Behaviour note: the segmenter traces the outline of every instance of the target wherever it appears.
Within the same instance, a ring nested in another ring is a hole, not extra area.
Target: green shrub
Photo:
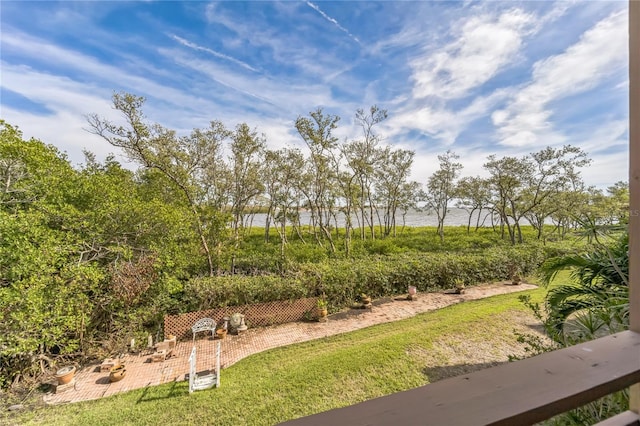
[[[408,285],[414,285],[422,292],[431,292],[453,287],[456,279],[460,279],[469,285],[485,282],[509,279],[511,270],[515,267],[525,276],[534,273],[544,258],[544,249],[540,246],[531,246],[499,247],[486,250],[479,254],[427,253],[403,253],[359,259],[355,261],[343,259],[332,259],[320,263],[310,262],[299,264],[291,263],[285,275],[268,275],[246,276],[242,275],[194,278],[184,285],[183,311],[192,311],[224,306],[230,306],[325,295],[332,310],[351,305],[359,293],[365,293],[375,298],[407,292]]]
[[[204,277],[192,279],[185,284],[184,295],[185,300],[184,311],[195,311],[219,307],[240,305],[301,298],[308,296],[310,292],[296,277],[283,277],[275,275],[248,276],[238,275],[232,276]]]
[[[263,274],[266,272],[275,272],[280,270],[281,257],[274,251],[272,247],[265,246],[263,251],[259,252],[252,252],[246,254],[242,253],[237,256],[234,267],[236,274],[253,275],[258,275]]]
[[[389,239],[380,239],[376,240],[366,240],[362,243],[363,247],[369,254],[378,255],[389,255],[401,252],[402,248],[396,244],[396,241]]]
[[[286,251],[286,257],[291,261],[297,263],[302,263],[311,262],[315,263],[325,261],[328,257],[327,253],[327,249],[319,246],[313,245],[304,245],[295,247],[295,249],[289,248]]]

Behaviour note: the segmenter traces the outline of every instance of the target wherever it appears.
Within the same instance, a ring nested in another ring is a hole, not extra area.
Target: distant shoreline
[[[435,214],[410,210],[405,216],[403,222],[403,215],[399,214],[396,218],[396,227],[419,227],[438,226],[437,216]],[[449,209],[448,213],[445,219],[445,226],[467,226],[469,217],[468,212],[463,209],[454,207]],[[248,219],[252,214],[253,218],[249,221],[252,228],[263,228],[266,220],[266,213],[254,213],[246,215]],[[311,213],[307,208],[299,211],[301,217],[300,221],[302,225],[307,225],[310,223]],[[484,210],[480,219],[481,227],[491,227],[491,219],[489,214],[485,219],[485,217],[490,211]],[[337,215],[337,227],[344,227],[345,223],[345,216],[340,211]],[[475,227],[478,215],[475,211],[471,220],[471,226]],[[360,227],[355,214],[352,218],[353,226]],[[523,219],[522,225],[529,225],[529,222]],[[336,226],[335,221],[331,221],[331,226]],[[378,226],[377,217],[375,226]],[[482,224],[484,218],[484,226]],[[288,221],[287,225],[291,225]]]

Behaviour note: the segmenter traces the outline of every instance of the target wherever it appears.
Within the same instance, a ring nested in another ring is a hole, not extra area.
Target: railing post
[[[629,179],[630,201],[629,228],[629,278],[630,330],[640,333],[640,0],[629,0]],[[630,409],[640,414],[640,384],[636,384],[630,388]]]

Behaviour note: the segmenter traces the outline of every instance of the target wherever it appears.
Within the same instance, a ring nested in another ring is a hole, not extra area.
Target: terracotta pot
[[[125,366],[123,365],[118,365],[120,366],[113,367],[110,371],[110,373],[109,378],[110,382],[116,382],[121,380],[125,377],[126,371]]]
[[[412,296],[416,295],[417,291],[417,287],[415,286],[408,286],[408,294]]]
[[[58,381],[58,384],[61,385],[69,383],[73,378],[77,369],[73,366],[67,366],[57,370],[55,376]]]
[[[217,330],[216,331],[216,336],[220,339],[221,339],[225,338],[227,334],[227,330],[225,329],[219,329]]]

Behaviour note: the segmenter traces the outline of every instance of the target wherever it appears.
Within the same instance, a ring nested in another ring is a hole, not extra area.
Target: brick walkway
[[[373,310],[352,310],[331,315],[327,323],[301,322],[251,329],[237,336],[230,335],[221,341],[221,366],[225,368],[250,355],[273,348],[352,331],[373,325],[408,318],[420,313],[440,308],[467,300],[472,300],[502,294],[532,289],[537,287],[529,284],[514,286],[498,283],[467,288],[464,295],[433,293],[418,294],[418,300],[410,301],[387,298],[374,301]],[[189,368],[189,356],[193,345],[192,341],[178,342],[173,357],[163,362],[151,363],[149,354],[125,355],[122,361],[126,366],[126,377],[119,382],[109,383],[108,372],[101,372],[98,365],[87,366],[76,373],[74,389],[58,394],[47,394],[44,398],[45,402],[51,404],[65,403],[96,399],[143,387],[184,380]],[[218,341],[202,338],[196,341],[197,353],[197,371],[213,369],[215,365],[215,346]]]

